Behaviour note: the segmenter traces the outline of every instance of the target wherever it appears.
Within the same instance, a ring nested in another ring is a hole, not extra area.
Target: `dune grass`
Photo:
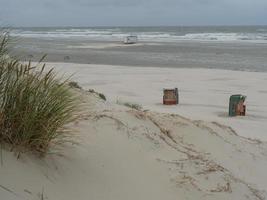
[[[130,108],[135,110],[139,110],[139,111],[143,109],[144,108],[140,105],[136,103],[126,102],[122,102],[118,100],[117,101],[116,103],[119,105],[123,105]]]
[[[96,92],[95,90],[91,89],[89,89],[88,92],[95,94],[101,99],[104,101],[108,100],[107,99],[106,96],[102,93]]]
[[[9,36],[8,32],[1,32],[0,30],[0,64],[3,63],[5,63],[3,62],[7,59],[8,51],[8,46]]]
[[[83,89],[82,88],[77,82],[72,81],[68,83],[69,86],[73,88],[79,89]]]
[[[138,110],[142,110],[142,106],[138,104],[135,103],[125,102],[123,105],[132,109]]]
[[[73,93],[66,80],[58,79],[52,68],[50,71],[45,70],[45,65],[39,66],[33,66],[30,62],[27,64],[23,64],[13,59],[5,59],[7,51],[8,35],[4,35],[0,36],[0,140],[1,144],[7,143],[19,152],[31,151],[32,152],[38,152],[43,155],[48,152],[50,147],[56,144],[63,143],[66,139],[68,130],[64,126],[72,121],[78,104],[78,100]]]

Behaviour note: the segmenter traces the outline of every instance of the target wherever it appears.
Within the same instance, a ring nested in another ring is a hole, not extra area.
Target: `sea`
[[[246,42],[267,43],[267,26],[178,26],[176,27],[44,27],[10,28],[11,36],[31,38],[39,38],[76,39],[74,38],[83,39],[109,41],[114,41],[121,40],[125,37],[131,35],[137,36],[140,41],[159,42],[189,41],[212,41],[231,42],[235,41],[240,42]]]

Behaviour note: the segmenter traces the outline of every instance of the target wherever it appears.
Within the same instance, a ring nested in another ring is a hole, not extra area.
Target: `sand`
[[[63,70],[68,75],[76,71],[73,80],[77,81],[84,89],[92,88],[107,95],[108,101],[101,100],[97,95],[83,91],[78,91],[83,101],[82,110],[76,122],[69,125],[73,130],[75,144],[66,144],[58,151],[48,155],[45,159],[40,160],[32,155],[22,155],[19,160],[5,148],[2,153],[2,164],[0,170],[0,198],[7,200],[33,199],[70,200],[100,200],[114,199],[118,200],[133,199],[190,199],[223,199],[256,199],[261,200],[267,198],[267,178],[266,169],[267,161],[266,124],[266,88],[267,76],[263,73],[237,72],[220,70],[139,68],[55,63],[51,64],[59,71]],[[248,95],[248,116],[244,117],[231,118],[227,117],[228,98],[231,93],[241,93]],[[162,95],[162,88],[178,86],[180,90],[181,102],[180,106],[165,106],[161,105]],[[121,102],[141,103],[146,111],[137,111],[116,103],[117,99]]]
[[[39,61],[42,56],[46,54],[45,62],[66,62],[71,63],[100,64],[122,66],[157,67],[162,68],[166,67],[179,68],[194,68],[198,67],[203,68],[226,69],[234,70],[257,71],[267,71],[267,43],[235,42],[226,42],[212,41],[208,42],[200,41],[155,42],[139,42],[133,45],[125,45],[120,41],[100,41],[90,40],[86,38],[67,39],[21,38],[14,46],[11,53],[22,60],[26,60]]]
[[[118,48],[122,48],[127,47],[127,44],[122,43],[124,42],[108,43],[103,43],[97,42],[93,43],[91,42],[90,44],[77,46],[78,45],[71,45],[66,48],[73,49],[101,49]],[[134,44],[130,44],[131,47],[144,46],[144,44],[142,43],[136,43]]]
[[[70,64],[52,63],[48,64],[57,68],[61,73],[72,74],[74,75],[73,79],[86,89],[94,89],[105,94],[110,102],[116,103],[117,101],[136,103],[141,105],[146,109],[166,113],[180,114],[191,119],[219,122],[233,127],[237,133],[243,136],[267,141],[267,100],[267,73],[247,72],[225,70],[205,69],[184,69],[162,68],[127,67],[103,65]],[[247,96],[247,117],[228,118],[228,113],[229,97],[233,94],[242,94]],[[178,86],[180,94],[180,106],[162,106],[162,98],[163,88],[173,88]]]

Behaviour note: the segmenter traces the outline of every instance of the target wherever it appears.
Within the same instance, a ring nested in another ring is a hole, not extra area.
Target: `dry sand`
[[[72,64],[52,63],[49,66],[54,66],[63,73],[70,74],[74,74],[74,79],[86,89],[94,89],[105,94],[109,100],[114,103],[118,100],[124,102],[128,102],[141,104],[144,108],[159,112],[179,114],[189,118],[197,120],[214,121],[229,125],[234,128],[237,133],[243,136],[267,141],[267,73],[250,72],[210,69],[186,69],[135,67],[125,67],[104,65]],[[228,118],[228,113],[229,97],[233,94],[240,94],[247,95],[247,117]],[[163,88],[173,88],[178,86],[180,93],[180,106],[162,106],[162,93]]]
[[[149,199],[153,200],[172,199],[211,199],[222,200],[255,199],[262,200],[267,197],[267,143],[239,136],[237,134],[263,139],[266,131],[266,104],[264,100],[266,96],[266,74],[254,73],[196,69],[192,70],[178,69],[130,68],[107,66],[96,66],[72,64],[52,64],[59,70],[63,68],[67,74],[77,71],[75,78],[85,89],[93,88],[105,94],[109,99],[106,103],[94,94],[82,91],[83,108],[78,120],[72,124],[75,145],[67,144],[61,148],[60,154],[56,153],[49,155],[44,160],[39,160],[30,155],[22,155],[18,161],[13,154],[6,150],[2,152],[2,164],[0,170],[0,200],[37,199],[60,200],[114,200]],[[250,96],[247,103],[249,108],[247,117],[231,118],[226,117],[229,94],[241,92]],[[162,87],[179,86],[181,93],[181,105],[177,106],[166,107],[161,105]],[[136,111],[115,103],[117,99],[141,104],[152,111]],[[248,129],[255,134],[250,133]]]

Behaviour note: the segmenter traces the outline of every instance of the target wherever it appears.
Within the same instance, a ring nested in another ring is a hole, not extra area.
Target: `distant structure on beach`
[[[134,44],[138,42],[138,40],[137,36],[126,36],[124,39],[124,44]]]
[[[163,104],[166,105],[174,105],[179,104],[179,97],[178,88],[173,88],[175,89],[163,89]]]
[[[233,95],[230,97],[229,104],[229,116],[245,116],[246,114],[246,105],[244,104],[246,99],[246,96],[239,94],[235,95]]]

